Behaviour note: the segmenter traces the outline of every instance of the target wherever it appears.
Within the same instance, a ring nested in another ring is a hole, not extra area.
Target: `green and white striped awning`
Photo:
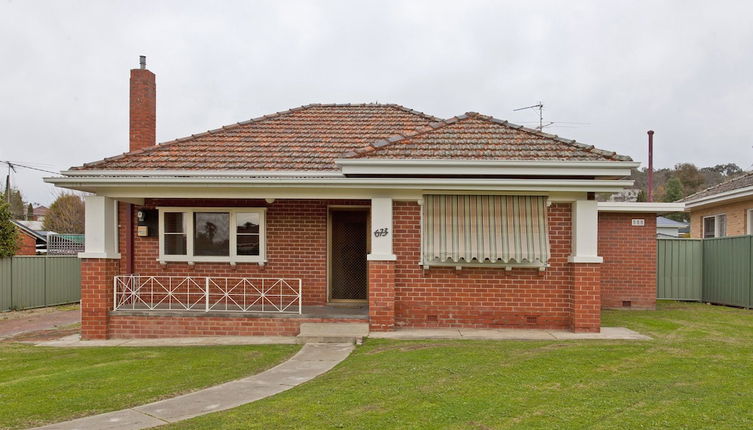
[[[546,265],[549,257],[549,246],[546,197],[538,196],[466,195],[424,195],[422,244],[423,250],[423,265],[452,263],[457,264],[469,263]]]

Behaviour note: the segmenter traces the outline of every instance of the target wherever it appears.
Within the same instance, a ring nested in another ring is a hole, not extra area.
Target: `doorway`
[[[329,301],[334,302],[366,302],[368,298],[368,272],[367,257],[369,245],[368,240],[368,232],[369,212],[368,208],[358,207],[359,208],[330,208],[329,214],[330,218],[329,286]]]

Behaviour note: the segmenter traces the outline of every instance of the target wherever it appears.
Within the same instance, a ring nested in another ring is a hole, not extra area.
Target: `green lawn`
[[[299,347],[292,345],[135,348],[128,347],[84,348],[55,348],[37,347],[14,343],[0,343],[0,428],[19,428],[64,420],[137,405],[216,384],[259,372],[291,356]]]
[[[658,311],[613,311],[604,313],[604,325],[626,326],[656,338],[651,341],[437,341],[431,342],[370,340],[331,372],[287,392],[229,411],[208,415],[171,426],[182,429],[217,429],[339,428],[350,429],[415,428],[485,429],[512,428],[566,429],[581,428],[608,429],[665,428],[753,428],[753,311],[686,303],[661,303]]]

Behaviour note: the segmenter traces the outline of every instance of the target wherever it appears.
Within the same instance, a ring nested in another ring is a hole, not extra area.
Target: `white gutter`
[[[669,203],[661,202],[598,202],[597,206],[598,212],[611,212],[634,213],[660,213],[683,212],[685,211],[685,204],[680,202],[673,202]]]
[[[245,178],[256,177],[343,177],[341,172],[332,170],[314,171],[309,170],[301,171],[277,171],[255,170],[67,170],[61,172],[62,175],[70,177],[241,177]]]
[[[404,189],[507,190],[536,191],[579,191],[616,192],[633,185],[633,180],[542,179],[485,179],[463,178],[365,178],[330,177],[276,178],[208,177],[145,177],[141,176],[99,177],[52,177],[44,178],[45,182],[68,188],[85,188],[152,187],[166,186],[173,187],[243,187],[247,188],[262,187],[311,188],[323,187],[336,188],[377,188]]]
[[[339,166],[345,175],[368,174],[416,174],[465,175],[528,175],[551,176],[562,175],[585,176],[626,176],[630,174],[630,169],[639,166],[639,162],[617,161],[571,161],[549,160],[447,160],[443,159],[427,160],[392,159],[339,159],[334,162]]]
[[[684,202],[687,208],[692,208],[715,203],[720,203],[729,200],[753,196],[753,186],[750,186],[716,194]]]

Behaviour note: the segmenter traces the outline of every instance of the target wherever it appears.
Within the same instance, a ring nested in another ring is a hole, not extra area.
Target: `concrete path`
[[[62,326],[71,325],[80,322],[80,310],[76,309],[70,310],[61,310],[54,308],[45,308],[25,311],[16,311],[4,313],[0,313],[0,339],[11,337],[24,333],[29,332],[53,329]]]
[[[267,397],[289,389],[328,371],[348,356],[355,347],[350,344],[306,344],[294,357],[275,367],[259,374],[205,389],[192,393],[132,408],[41,427],[41,429],[114,429],[125,430],[149,428],[235,407]]]
[[[597,340],[651,340],[651,338],[629,329],[622,327],[602,327],[600,333],[577,333],[561,330],[519,329],[469,329],[465,328],[427,329],[401,329],[391,332],[371,332],[368,336],[372,338],[412,340],[435,339],[462,339],[485,340],[584,340],[588,339]]]

